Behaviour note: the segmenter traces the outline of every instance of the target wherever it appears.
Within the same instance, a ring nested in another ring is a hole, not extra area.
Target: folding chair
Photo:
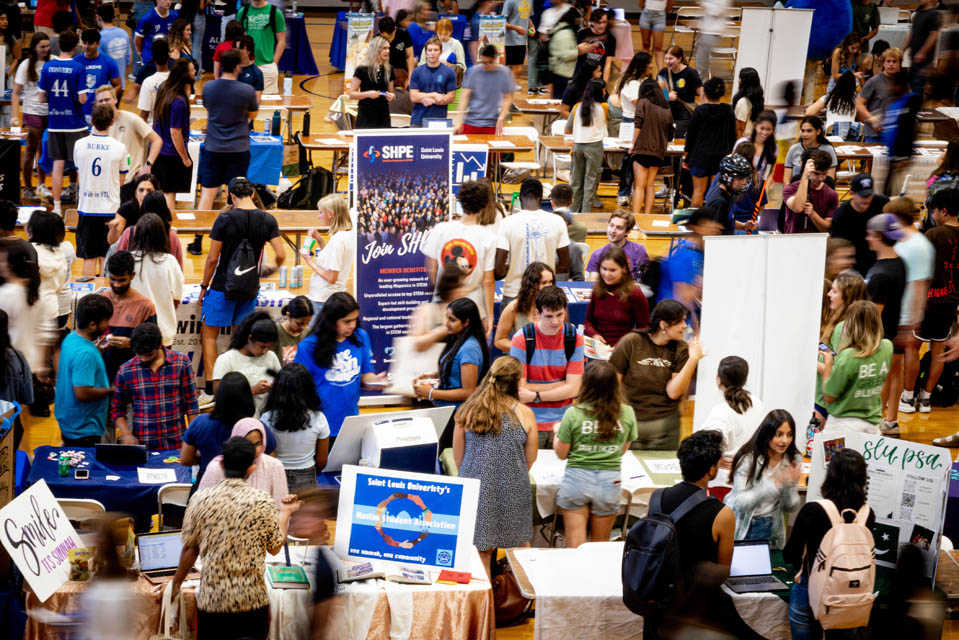
[[[189,483],[170,483],[160,487],[157,494],[158,506],[158,530],[182,528],[182,520],[193,485]],[[173,523],[164,523],[168,519]],[[174,523],[178,521],[179,527]]]

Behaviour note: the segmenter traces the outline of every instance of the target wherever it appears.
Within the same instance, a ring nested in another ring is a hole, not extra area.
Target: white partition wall
[[[798,82],[801,89],[805,71],[806,57],[813,15],[813,9],[795,9],[752,7],[743,7],[733,88],[729,95],[734,95],[738,88],[739,71],[744,67],[753,67],[758,71],[768,104],[779,104],[781,100],[781,86],[786,82]]]
[[[701,333],[706,355],[699,363],[695,398],[694,430],[702,424],[712,407],[724,400],[715,383],[718,362],[728,355],[738,355],[749,363],[748,389],[760,397],[768,409],[782,408],[790,411],[797,423],[797,430],[808,421],[813,405],[821,301],[824,271],[826,234],[799,234],[793,235],[723,236],[706,238]]]

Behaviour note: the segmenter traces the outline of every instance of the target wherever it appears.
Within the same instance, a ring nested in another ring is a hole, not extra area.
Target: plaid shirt
[[[156,372],[135,357],[123,364],[118,371],[111,403],[111,418],[115,423],[118,418],[126,416],[128,404],[132,404],[132,434],[150,450],[180,449],[185,428],[184,418],[189,414],[199,414],[194,373],[189,359],[182,353],[163,347],[165,361]]]

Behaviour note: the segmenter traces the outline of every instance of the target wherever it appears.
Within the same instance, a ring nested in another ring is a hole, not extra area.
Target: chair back
[[[189,483],[170,483],[160,487],[157,494],[159,521],[159,527],[161,531],[165,528],[164,517],[166,514],[169,521],[179,520],[179,523],[168,522],[169,528],[180,528],[182,525],[182,515],[185,511],[193,485]],[[173,509],[165,508],[164,505],[170,505],[174,507]]]
[[[83,528],[85,523],[95,520],[103,516],[106,512],[104,505],[97,500],[91,499],[70,499],[58,498],[57,501],[70,522]]]

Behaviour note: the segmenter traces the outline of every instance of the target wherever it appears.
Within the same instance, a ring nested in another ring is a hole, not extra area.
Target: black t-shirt
[[[692,113],[679,101],[694,105],[698,90],[703,84],[700,76],[696,70],[687,65],[683,70],[677,73],[671,73],[664,67],[657,77],[662,80],[668,90],[674,90],[677,95],[678,101],[670,101],[670,107],[674,120],[689,120]]]
[[[824,536],[832,528],[832,524],[824,509],[817,502],[811,502],[804,505],[798,514],[789,538],[783,550],[783,557],[786,562],[792,565],[794,570],[799,570],[802,563],[802,575],[807,575]],[[872,531],[875,524],[875,512],[871,509],[865,525]],[[803,562],[803,552],[805,548],[806,554]],[[845,519],[851,523],[851,516]]]
[[[928,292],[928,298],[929,302],[956,304],[959,300],[959,244],[959,227],[940,224],[929,230],[926,234],[927,239],[932,243],[936,251],[933,277]]]
[[[868,220],[881,212],[889,200],[885,195],[875,194],[866,212],[857,212],[848,200],[842,203],[837,209],[833,216],[829,233],[831,237],[846,239],[854,245],[856,253],[855,268],[864,278],[875,261],[875,254],[869,248],[866,242],[866,228]]]
[[[732,194],[727,193],[721,186],[719,186],[711,191],[711,197],[704,204],[705,207],[711,208],[714,212],[713,218],[723,226],[723,235],[733,235],[735,232],[735,219],[730,214],[733,198]]]
[[[902,298],[906,283],[906,273],[905,264],[902,259],[897,257],[890,259],[884,259],[876,261],[869,271],[866,277],[867,289],[871,299],[874,303],[883,305],[881,316],[883,325],[884,337],[892,341],[897,334],[900,315]]]
[[[615,54],[616,46],[615,36],[608,30],[602,34],[596,35],[589,26],[579,30],[576,35],[577,43],[590,42],[594,44],[593,48],[585,54],[580,54],[577,60],[576,66],[574,70],[574,78],[578,78],[581,72],[583,65],[588,61],[596,62],[599,65],[600,69],[604,69],[608,57]]]
[[[722,502],[714,498],[709,498],[699,504],[676,524],[677,533],[679,540],[680,555],[686,575],[700,562],[706,561],[715,563],[718,559],[718,545],[712,536],[713,521],[724,507]],[[664,489],[662,500],[662,511],[667,514],[679,507],[685,499],[703,489],[687,481]]]
[[[277,220],[269,213],[256,209],[252,210],[234,209],[217,217],[210,232],[210,238],[223,244],[212,282],[210,288],[222,291],[225,284],[226,268],[242,238],[247,238],[257,254],[261,253],[265,244],[279,235]]]
[[[412,50],[413,46],[412,39],[406,29],[397,27],[390,45],[390,51],[389,62],[391,67],[397,69],[407,70],[407,49]]]
[[[937,8],[919,9],[914,14],[909,40],[909,47],[910,55],[912,56],[923,47],[931,33],[939,29],[939,17]],[[923,62],[923,64],[930,62],[936,53],[932,51]]]

